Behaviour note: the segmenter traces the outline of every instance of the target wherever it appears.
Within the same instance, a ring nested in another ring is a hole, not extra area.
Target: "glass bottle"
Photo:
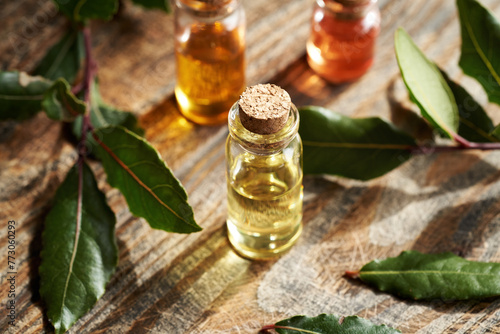
[[[380,30],[380,12],[377,5],[377,0],[316,0],[312,20],[311,33],[307,45],[307,60],[310,67],[323,78],[333,83],[340,83],[355,80],[364,74],[371,66],[373,62],[376,39]]]
[[[226,121],[229,108],[236,101],[245,87],[245,14],[243,8],[238,0],[175,0],[175,50],[177,77],[175,93],[181,113],[188,119],[196,123],[206,125],[221,124]]]
[[[302,200],[303,196],[302,144],[298,133],[299,123],[299,112],[289,99],[286,110],[287,119],[276,132],[264,134],[256,133],[248,129],[242,119],[241,103],[248,91],[252,87],[248,87],[239,100],[230,108],[228,120],[229,133],[226,145],[226,171],[228,190],[228,217],[227,221],[228,237],[235,250],[245,257],[253,259],[266,259],[274,257],[290,248],[298,238],[302,229]],[[289,97],[285,91],[275,85],[256,85],[260,88],[278,88]],[[266,123],[260,128],[266,128]]]

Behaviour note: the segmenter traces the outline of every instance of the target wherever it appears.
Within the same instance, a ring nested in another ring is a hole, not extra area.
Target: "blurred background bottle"
[[[307,60],[310,67],[323,78],[334,83],[340,83],[354,80],[362,76],[371,66],[373,62],[376,40],[380,30],[380,13],[376,0],[316,0],[312,20],[310,37],[307,43]]]
[[[196,123],[206,125],[221,124],[226,122],[229,109],[238,99],[245,86],[245,35],[246,23],[244,10],[239,0],[175,0],[175,48],[177,79],[175,90],[176,97],[181,113],[188,119]]]

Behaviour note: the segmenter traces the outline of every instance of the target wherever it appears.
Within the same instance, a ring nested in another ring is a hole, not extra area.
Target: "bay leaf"
[[[316,317],[296,316],[278,322],[274,325],[265,327],[264,329],[274,329],[280,334],[295,334],[299,333],[310,334],[353,334],[357,333],[370,334],[386,334],[401,333],[400,331],[384,325],[377,325],[363,318],[356,316],[341,317],[331,314],[322,314]]]
[[[90,19],[98,19],[107,20],[111,19],[118,9],[118,0],[81,0],[77,1],[69,0],[54,0],[61,12],[68,16],[69,19],[75,22],[81,22]]]
[[[303,142],[304,174],[328,174],[363,180],[371,179],[382,175],[397,167],[409,159],[411,155],[411,149],[416,147],[415,139],[395,127],[391,124],[379,118],[366,118],[360,119],[350,118],[321,107],[300,107],[300,125],[299,132]]]
[[[496,139],[500,140],[500,125],[499,125],[495,127],[491,133],[491,135],[495,137]]]
[[[12,119],[19,120],[23,120],[33,116],[41,110],[41,104],[45,93],[52,83],[51,81],[39,76],[30,76],[24,72],[12,71],[7,72],[0,72],[0,120]]]
[[[187,195],[181,184],[162,160],[159,154],[147,141],[122,127],[110,126],[93,131],[93,152],[102,162],[110,185],[119,189],[126,199],[130,210],[134,215],[145,218],[152,228],[164,230],[169,232],[186,233],[196,232],[202,229],[195,222],[193,212],[187,201]]]
[[[468,261],[449,252],[438,254],[424,254],[417,251],[405,251],[396,257],[373,261],[363,266],[359,273],[359,278],[364,282],[374,286],[383,291],[405,298],[419,300],[423,299],[462,300],[487,298],[500,295],[500,263],[492,263]]]
[[[34,75],[39,75],[51,80],[55,80],[62,77],[72,84],[73,84],[78,73],[82,65],[85,56],[84,41],[83,34],[80,30],[71,29],[64,35],[58,43],[51,47],[34,71]]]
[[[492,121],[478,102],[460,85],[452,80],[442,71],[443,75],[454,95],[459,112],[459,123],[458,134],[469,141],[474,142],[494,142],[498,140],[490,134],[494,128]]]
[[[459,124],[459,117],[458,110],[453,93],[436,65],[427,58],[415,44],[411,38],[404,29],[400,28],[395,32],[395,50],[402,77],[408,90],[414,101],[419,107],[424,118],[434,127],[441,130],[448,137],[452,139],[457,132]]]
[[[474,78],[482,85],[486,92],[490,101],[500,105],[500,24],[493,14],[486,8],[481,5],[478,1],[472,0],[457,0],[457,4],[459,15],[462,40],[461,53],[459,65],[466,74]]]
[[[116,267],[118,258],[117,244],[115,238],[115,216],[107,204],[104,194],[98,189],[96,181],[92,172],[84,162],[76,164],[70,171],[56,193],[53,206],[46,218],[43,236],[43,248],[41,254],[42,261],[39,268],[40,278],[40,294],[47,309],[47,316],[55,328],[55,333],[63,333],[68,329],[82,316],[91,309],[98,299],[104,294],[106,285],[109,281]]]
[[[79,99],[71,92],[71,88],[67,81],[63,78],[58,78],[53,84],[44,94],[44,98],[42,102],[42,106],[49,118],[62,121],[69,122],[73,121],[77,116],[85,113],[86,107],[85,103]]]
[[[159,9],[169,13],[171,12],[170,5],[170,1],[168,0],[132,0],[135,4],[140,5],[146,8],[153,9]]]
[[[122,126],[135,133],[141,136],[144,134],[144,130],[139,126],[137,118],[130,112],[120,110],[112,106],[108,105],[103,101],[99,91],[99,86],[96,80],[91,86],[90,91],[90,121],[94,128],[99,128],[109,126],[111,125]],[[82,117],[78,116],[73,124],[73,132],[77,138],[80,138],[81,132]]]

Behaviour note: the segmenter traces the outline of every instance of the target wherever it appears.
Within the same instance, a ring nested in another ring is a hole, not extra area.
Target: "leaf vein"
[[[479,135],[490,141],[495,142],[499,141],[494,137],[484,131],[473,123],[468,120],[465,118],[460,116],[460,122],[465,126],[474,131]]]
[[[410,270],[408,271],[367,271],[369,272],[363,271],[360,272],[361,275],[390,275],[413,274],[421,274],[425,275],[444,274],[469,275],[486,276],[493,276],[495,277],[499,274],[491,273],[469,272],[448,271],[430,270],[425,270],[421,271],[417,270]]]
[[[68,39],[61,49],[54,61],[46,72],[45,77],[51,77],[55,71],[59,68],[60,64],[64,58],[65,58],[67,53],[70,48],[76,37],[76,34],[72,34]]]
[[[415,147],[411,145],[388,144],[366,143],[346,143],[324,142],[319,142],[315,141],[303,140],[303,145],[306,146],[329,147],[345,148],[366,149],[383,149],[406,150],[410,150]]]
[[[73,265],[75,260],[78,247],[81,226],[83,209],[82,211],[82,204],[83,200],[82,196],[83,188],[83,161],[79,161],[78,170],[78,186],[77,201],[76,224],[73,249],[69,265],[68,273],[66,279],[62,300],[60,314],[63,314],[63,308],[65,304],[66,296],[68,289],[70,279],[73,272]]]
[[[33,101],[37,100],[41,100],[43,99],[43,95],[24,96],[14,95],[0,95],[0,99],[11,100],[33,100]]]
[[[469,34],[469,36],[475,48],[481,59],[490,71],[490,72],[493,76],[498,84],[500,85],[500,78],[498,74],[493,67],[491,63],[488,59],[479,45],[476,37],[469,22],[465,20],[464,24]]]
[[[160,204],[173,214],[175,216],[189,225],[193,225],[191,223],[177,213],[168,205],[157,196],[152,190],[152,189],[142,182],[142,181],[120,158],[105,144],[99,139],[95,133],[93,135],[94,138],[103,149],[122,167],[126,173],[127,173],[148,193]]]

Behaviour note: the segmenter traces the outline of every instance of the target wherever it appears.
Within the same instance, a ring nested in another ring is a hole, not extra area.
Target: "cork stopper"
[[[261,134],[270,134],[278,132],[287,122],[291,105],[291,99],[288,93],[280,87],[273,84],[260,84],[246,88],[242,94],[239,101],[239,115],[242,125],[248,130],[254,133]]]
[[[229,0],[198,0],[200,1],[207,4],[215,6],[223,6],[230,2]]]
[[[337,2],[346,6],[354,7],[355,6],[360,6],[368,4],[373,0],[334,0]]]

